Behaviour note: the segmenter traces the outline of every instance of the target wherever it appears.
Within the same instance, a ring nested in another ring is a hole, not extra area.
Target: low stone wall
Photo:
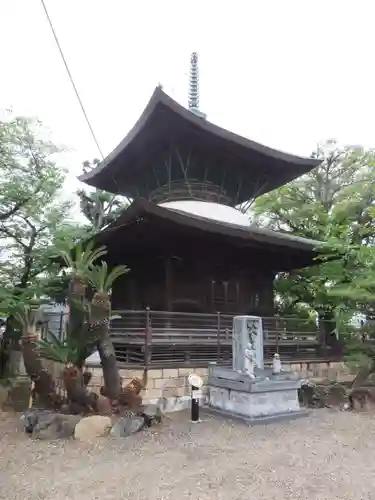
[[[147,388],[142,392],[142,396],[145,403],[156,403],[160,398],[164,398],[164,403],[165,411],[175,411],[188,407],[190,403],[190,387],[188,381],[188,375],[193,372],[202,377],[204,384],[202,391],[201,403],[205,402],[208,391],[207,381],[208,375],[208,368],[197,367],[185,368],[181,368],[149,369],[147,373]],[[329,362],[303,362],[283,363],[283,368],[299,374],[301,378],[309,379],[317,383],[324,380],[328,380],[340,382],[347,382],[352,380],[353,376],[344,362]],[[89,368],[93,375],[89,388],[98,394],[103,384],[102,368],[98,367],[90,367]],[[120,373],[123,380],[123,385],[127,384],[135,377],[143,379],[143,369],[132,369],[121,368]],[[60,379],[60,373],[63,366],[52,362],[44,362],[45,366],[57,381]]]
[[[208,391],[207,381],[208,375],[208,368],[197,367],[185,368],[149,369],[147,376],[147,388],[142,394],[145,403],[154,403],[163,397],[166,411],[172,411],[181,409],[188,406],[190,399],[190,387],[188,383],[188,375],[193,372],[202,377],[204,384],[202,390],[202,403],[204,402]],[[303,378],[308,378],[316,382],[329,379],[330,380],[340,382],[351,380],[353,377],[344,362],[319,362],[309,363],[303,362],[297,363],[283,363],[283,368],[297,373]],[[103,384],[102,372],[101,368],[90,368],[93,374],[90,386],[93,391],[98,392]],[[130,382],[133,377],[143,379],[143,370],[137,370],[121,369],[120,372],[124,385]]]
[[[205,402],[208,391],[207,381],[208,375],[208,368],[197,367],[183,368],[149,369],[147,373],[147,386],[142,395],[145,404],[158,402],[163,397],[164,411],[175,411],[186,408],[190,405],[190,387],[188,381],[188,375],[193,372],[202,377],[204,384],[201,390],[201,403]],[[354,377],[344,362],[301,362],[283,363],[283,368],[299,374],[301,378],[305,378],[317,383],[328,380],[338,382],[350,382]],[[100,389],[103,385],[102,368],[89,366],[89,370],[93,373],[90,385],[91,390],[99,394]],[[49,361],[44,360],[43,364],[57,382],[59,386],[63,389],[60,375],[63,365]],[[133,370],[123,368],[119,371],[125,385],[135,377],[143,379],[143,369]],[[23,363],[21,368],[19,372],[24,372]]]
[[[207,381],[208,373],[208,368],[193,367],[191,368],[185,368],[149,369],[147,373],[147,383],[146,390],[142,391],[142,397],[145,404],[156,404],[160,398],[164,398],[164,409],[167,411],[175,411],[186,408],[189,404],[190,398],[190,387],[188,381],[188,375],[193,372],[201,376],[204,382],[204,386],[202,389],[202,403],[208,391]],[[102,368],[89,368],[93,375],[89,388],[98,394],[103,383]],[[135,376],[142,380],[144,374],[143,370],[138,370],[120,369],[120,375],[122,378],[124,386],[128,384]]]
[[[283,368],[300,374],[301,378],[308,378],[315,381],[328,380],[340,382],[344,382],[352,380],[354,376],[351,372],[349,367],[342,361],[323,361],[319,362],[299,362],[283,363]]]

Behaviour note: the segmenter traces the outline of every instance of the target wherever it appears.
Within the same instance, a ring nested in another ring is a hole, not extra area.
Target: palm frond
[[[87,244],[79,243],[73,248],[69,246],[59,249],[59,255],[63,260],[66,265],[72,269],[74,274],[75,273],[86,275],[87,271],[94,263],[98,259],[107,253],[106,246],[101,246],[95,249],[95,244],[93,240],[90,240]]]
[[[68,250],[60,250],[59,253],[59,255],[63,260],[67,267],[72,268],[74,268],[74,259],[70,251]]]
[[[49,331],[48,334],[50,341],[49,339],[49,343],[55,346],[60,347],[64,342],[59,339],[52,331]]]
[[[95,349],[99,338],[94,337],[88,338],[86,331],[80,330],[71,333],[66,340],[59,340],[52,332],[49,332],[49,339],[39,340],[35,342],[38,351],[41,356],[46,359],[65,364],[70,363],[77,365],[81,364]]]
[[[32,328],[35,327],[35,315],[33,309],[27,304],[19,304],[12,309],[12,315],[17,325],[18,325],[24,329]]]
[[[86,246],[84,250],[82,251],[80,260],[82,264],[86,267],[91,267],[94,263],[96,260],[105,255],[106,255],[107,251],[105,246],[101,246],[97,248],[94,248],[95,243],[92,239]]]
[[[20,326],[21,328],[26,329],[28,326],[29,325],[27,317],[25,314],[19,313],[18,312],[13,315],[15,320],[16,324]]]
[[[105,288],[105,283],[106,283],[108,267],[106,261],[101,261],[100,265],[92,266],[89,272],[88,277],[89,282],[94,289],[98,292],[102,292],[106,291]]]
[[[121,276],[129,272],[130,270],[127,266],[123,265],[119,265],[119,266],[114,267],[107,276],[106,279],[105,284],[105,288],[107,291],[111,289],[114,282]]]
[[[97,292],[108,292],[111,288],[116,279],[125,274],[129,271],[128,267],[124,265],[116,266],[108,273],[108,266],[105,261],[101,261],[100,265],[93,266],[90,271],[88,278],[90,283]]]
[[[35,342],[38,351],[42,358],[65,364],[72,361],[72,353],[68,346],[65,342],[45,340],[39,340]]]

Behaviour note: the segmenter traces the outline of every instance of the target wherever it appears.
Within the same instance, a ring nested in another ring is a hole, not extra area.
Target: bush
[[[350,340],[345,343],[344,350],[344,361],[354,373],[361,369],[370,366],[372,362],[375,358],[375,346],[371,344],[365,342],[361,342],[357,340]]]

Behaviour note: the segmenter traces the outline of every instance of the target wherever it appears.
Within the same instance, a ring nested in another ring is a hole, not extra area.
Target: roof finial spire
[[[199,110],[199,75],[198,56],[197,52],[192,52],[190,59],[189,86],[188,97],[188,106],[189,110],[198,116],[204,118],[207,116]]]

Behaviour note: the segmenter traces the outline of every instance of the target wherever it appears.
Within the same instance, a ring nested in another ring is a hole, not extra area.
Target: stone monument
[[[255,374],[254,373],[256,364],[255,357],[255,351],[252,346],[253,345],[249,342],[245,348],[244,351],[244,373],[246,374],[253,379],[255,378]]]
[[[245,358],[244,353],[246,348],[250,345],[253,352],[253,357],[255,365],[258,369],[264,369],[263,348],[263,332],[261,318],[252,316],[236,316],[233,321],[233,333],[232,337],[233,353],[233,370],[244,372],[245,364]]]
[[[208,407],[211,411],[232,417],[236,417],[245,421],[250,424],[270,422],[276,420],[288,418],[294,418],[308,414],[299,406],[298,391],[302,382],[295,373],[282,371],[280,356],[276,353],[271,368],[264,368],[263,333],[261,317],[251,316],[236,316],[233,321],[233,360],[232,369],[214,364],[209,365],[208,383],[209,387],[209,403]]]

